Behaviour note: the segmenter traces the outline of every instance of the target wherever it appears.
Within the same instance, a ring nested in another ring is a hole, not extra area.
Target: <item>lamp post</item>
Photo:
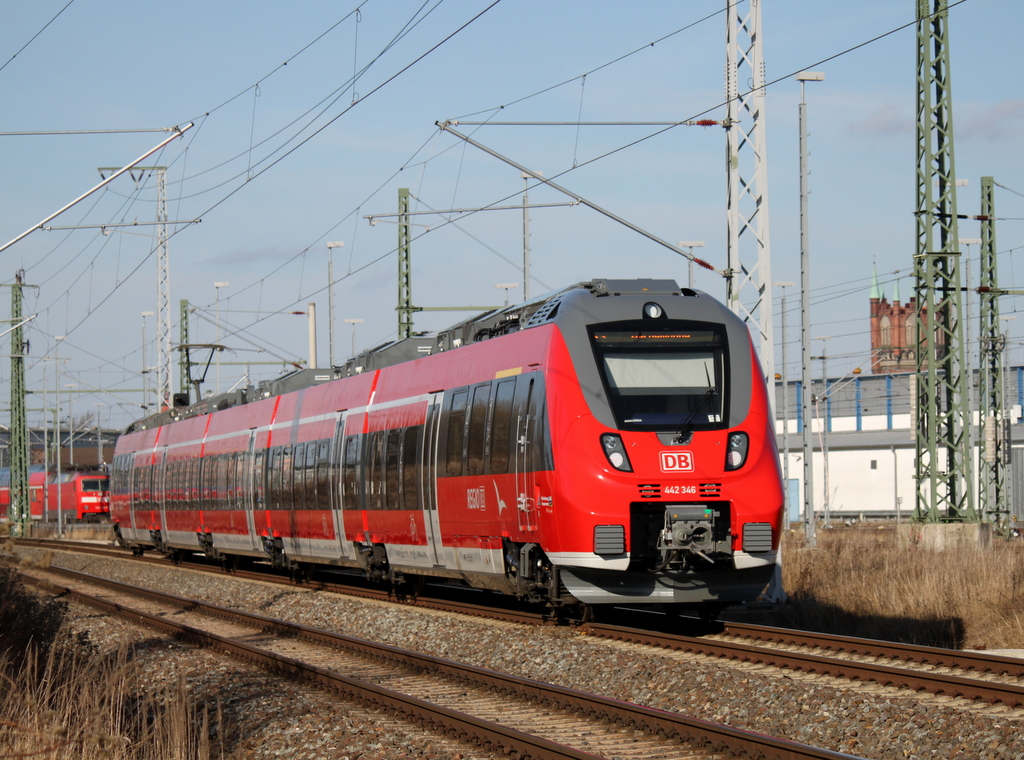
[[[518,287],[517,283],[499,283],[495,285],[496,289],[505,289],[505,306],[508,307],[509,303],[509,290],[513,289]]]
[[[774,283],[775,287],[782,288],[781,311],[782,351],[782,360],[780,377],[782,384],[783,455],[784,491],[783,497],[784,511],[783,523],[785,528],[789,528],[789,456],[788,433],[789,414],[788,405],[787,352],[787,316],[785,288],[795,286],[794,282],[779,282]]]
[[[98,402],[94,402],[93,406],[97,407],[96,418],[96,440],[97,462],[97,469],[99,469],[104,462],[103,454],[101,416],[101,410],[105,405]]]
[[[797,74],[796,78],[800,83],[801,94],[799,106],[800,227],[801,303],[801,335],[802,391],[801,408],[803,434],[804,506],[805,539],[809,548],[816,548],[816,531],[813,502],[813,447],[811,433],[811,419],[810,400],[811,378],[810,360],[809,245],[807,199],[808,194],[807,179],[807,141],[805,87],[806,81],[824,81],[824,74],[820,72],[804,71]]]
[[[822,363],[822,392],[819,398],[815,398],[815,406],[820,410],[819,403],[821,397],[825,399],[825,408],[824,419],[821,426],[821,444],[823,459],[823,519],[826,526],[830,523],[830,510],[828,436],[831,422],[826,342],[834,336],[821,336],[814,339],[823,341],[822,355],[811,357],[811,359],[820,359]]]
[[[220,323],[220,289],[230,286],[228,282],[215,282],[214,285],[216,292],[216,336],[215,343],[219,345],[221,336]],[[221,388],[220,381],[220,351],[217,349],[216,372],[216,393],[220,393]]]
[[[524,302],[529,300],[530,296],[530,258],[531,257],[529,203],[528,190],[529,180],[535,176],[521,170],[521,177],[524,181],[524,189],[522,202],[523,210],[523,272]],[[536,176],[544,176],[539,171]]]
[[[705,241],[681,241],[676,244],[680,248],[687,248],[692,257],[692,249],[696,247],[705,247]],[[694,284],[694,276],[693,261],[691,258],[688,263],[688,287],[693,290]]]
[[[352,325],[352,356],[354,357],[356,354],[356,325],[364,323],[364,319],[345,319],[344,322]]]
[[[69,464],[74,466],[74,431],[73,408],[73,397],[72,395],[73,389],[79,386],[76,384],[64,384],[64,388],[68,389],[69,413],[68,417],[69,421]]]
[[[63,525],[61,505],[61,490],[59,486],[61,478],[60,443],[60,397],[59,390],[60,370],[59,347],[60,343],[67,336],[56,336],[55,357],[55,417],[54,421],[55,439],[54,453],[55,467],[55,483],[58,484],[57,490],[57,510],[58,538],[63,538]]]
[[[335,317],[334,294],[333,259],[333,249],[344,247],[344,241],[326,242],[329,256],[328,259],[328,299],[329,303],[328,320],[329,344],[329,361],[332,368],[335,366],[335,350],[334,331]]]

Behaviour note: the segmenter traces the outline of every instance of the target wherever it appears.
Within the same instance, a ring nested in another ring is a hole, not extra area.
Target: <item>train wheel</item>
[[[698,606],[698,613],[700,620],[701,628],[703,633],[719,632],[723,628],[722,624],[718,621],[718,617],[721,613],[728,605],[713,603],[704,603]]]
[[[414,603],[423,592],[426,584],[426,576],[402,576],[393,580],[391,590],[395,597],[404,602],[409,603]]]

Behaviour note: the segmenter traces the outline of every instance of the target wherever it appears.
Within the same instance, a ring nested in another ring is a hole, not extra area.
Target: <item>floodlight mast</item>
[[[329,359],[331,368],[335,366],[335,343],[334,336],[335,314],[334,291],[333,258],[333,249],[345,247],[343,241],[326,242],[328,253],[328,322],[329,344]]]

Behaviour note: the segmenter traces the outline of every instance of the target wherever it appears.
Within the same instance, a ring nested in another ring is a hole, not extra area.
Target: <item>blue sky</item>
[[[215,342],[217,282],[221,282],[222,390],[239,381],[247,363],[254,379],[276,376],[307,351],[305,304],[317,303],[319,360],[328,361],[327,241],[345,241],[334,253],[337,359],[350,354],[353,318],[359,350],[396,337],[396,226],[384,218],[372,227],[364,216],[396,212],[398,187],[411,188],[414,211],[518,204],[524,184],[516,170],[436,129],[436,120],[665,121],[722,116],[725,22],[721,0],[661,2],[439,0],[340,2],[180,2],[172,6],[111,0],[42,0],[11,5],[0,33],[0,132],[150,129],[195,123],[192,129],[145,164],[167,166],[170,220],[202,222],[177,226],[169,243],[174,342],[180,298],[195,306],[190,341]],[[855,4],[768,0],[762,10],[767,79],[767,144],[773,280],[799,281],[797,71],[814,68],[827,78],[807,86],[811,155],[812,336],[828,336],[829,374],[841,375],[864,363],[868,350],[867,294],[875,267],[889,297],[897,280],[904,301],[912,292],[915,172],[915,32],[913,25],[848,53],[843,52],[913,21],[914,3],[870,0]],[[157,307],[153,226],[124,230],[36,231],[0,254],[2,282],[26,269],[25,313],[38,315],[30,328],[29,388],[69,384],[114,392],[74,395],[74,416],[99,413],[104,425],[122,426],[140,414],[143,316]],[[680,127],[621,150],[657,127],[465,127],[477,140],[670,242],[704,240],[700,254],[719,269],[725,265],[725,137],[722,128]],[[1016,4],[1006,0],[967,0],[950,11],[957,177],[970,181],[959,195],[960,213],[978,214],[979,177],[990,174],[1009,189],[996,192],[1001,285],[1023,287],[1024,156],[1019,135],[1024,112]],[[99,182],[98,168],[125,164],[160,142],[161,133],[0,137],[0,244],[12,239]],[[521,280],[522,222],[519,211],[491,211],[445,225],[439,217],[418,217],[413,248],[413,301],[420,306],[498,305],[506,294],[494,285]],[[584,207],[535,208],[531,213],[533,295],[595,277],[688,278],[685,260]],[[53,221],[53,227],[152,221],[156,215],[155,179],[148,174],[139,186],[125,176]],[[790,374],[796,376],[799,291],[787,290]],[[416,329],[439,329],[466,316],[458,311],[418,313]],[[1012,363],[1023,363],[1024,317],[1010,322]],[[533,204],[565,203],[566,197],[538,186],[529,193]],[[722,298],[723,281],[701,271],[695,285]],[[56,336],[61,336],[62,378],[52,375]],[[154,318],[148,317],[147,360],[153,365]],[[960,238],[978,238],[977,222],[964,221]],[[1002,313],[1012,317],[1020,299],[1005,299]]]

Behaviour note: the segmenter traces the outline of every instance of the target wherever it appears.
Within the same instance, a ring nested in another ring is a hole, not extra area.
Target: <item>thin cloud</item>
[[[954,128],[957,136],[967,139],[978,139],[991,143],[1018,139],[1021,121],[1024,121],[1024,99],[1007,99],[993,105],[984,111],[968,108],[966,114],[958,108],[957,113],[961,120]]]

